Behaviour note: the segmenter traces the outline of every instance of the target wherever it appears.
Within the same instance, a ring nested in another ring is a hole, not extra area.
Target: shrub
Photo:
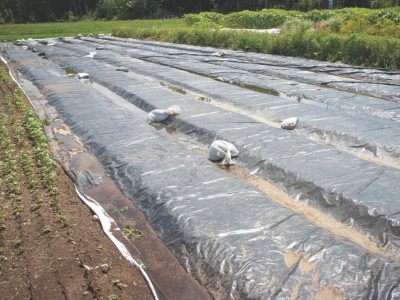
[[[314,9],[319,9],[320,7],[320,1],[318,0],[300,0],[297,7],[299,11],[306,12],[310,11]]]

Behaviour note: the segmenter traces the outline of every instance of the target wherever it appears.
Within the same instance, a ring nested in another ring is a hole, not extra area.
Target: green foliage
[[[75,16],[74,15],[72,11],[69,11],[68,16],[69,23],[70,22],[77,22],[78,20],[79,19]]]
[[[47,234],[52,232],[52,228],[49,226],[44,226],[41,228],[40,235],[42,235]]]
[[[191,26],[196,23],[199,22],[204,22],[206,23],[212,21],[207,18],[202,16],[203,15],[197,14],[185,14],[183,17],[183,19],[186,25]]]
[[[310,11],[314,9],[319,9],[320,7],[320,1],[318,0],[300,0],[298,4],[297,8],[299,11],[306,12]]]
[[[314,22],[322,21],[332,17],[335,15],[336,11],[332,10],[321,10],[314,9],[316,10],[311,10],[306,13],[302,16],[302,19],[306,20],[310,20]]]
[[[135,238],[141,238],[143,235],[143,233],[139,230],[133,228],[129,225],[127,224],[123,226],[122,231],[125,235],[126,237],[131,239],[133,242]]]
[[[276,9],[264,9],[261,11],[245,11],[223,15],[215,13],[201,13],[197,15],[193,14],[184,15],[184,20],[188,26],[190,26],[198,22],[213,23],[217,23],[223,27],[236,28],[251,28],[258,29],[273,28],[283,24],[286,20],[295,18],[301,16],[302,12],[292,11],[287,11]]]
[[[136,21],[114,21],[104,22],[100,21],[76,22],[49,23],[35,24],[2,25],[0,31],[0,40],[11,40],[33,38],[46,38],[64,36],[75,36],[79,33],[83,35],[105,33],[111,32],[113,28],[125,26],[130,26],[132,29],[137,28],[163,28],[163,20],[148,20],[140,21]],[[164,22],[166,28],[182,27],[186,27],[185,23],[179,19],[169,19]]]

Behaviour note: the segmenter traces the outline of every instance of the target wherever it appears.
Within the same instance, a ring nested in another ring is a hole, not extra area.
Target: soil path
[[[101,226],[89,209],[77,196],[72,182],[59,166],[55,167],[56,178],[49,183],[44,182],[43,171],[35,151],[37,147],[28,133],[24,119],[25,109],[18,110],[18,103],[23,103],[26,108],[30,107],[29,100],[16,92],[18,85],[4,77],[4,69],[8,75],[6,64],[0,63],[0,71],[3,67],[3,79],[0,75],[0,235],[0,294],[3,299],[154,299],[141,273],[120,255],[117,249],[103,232]],[[43,147],[49,148],[46,142]]]

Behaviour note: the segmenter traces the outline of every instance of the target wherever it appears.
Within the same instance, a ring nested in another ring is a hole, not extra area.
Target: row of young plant
[[[229,48],[235,50],[242,50],[261,53],[296,56],[325,61],[335,62],[340,61],[344,63],[372,67],[400,69],[400,39],[362,34],[341,35],[336,33],[331,29],[337,25],[332,25],[327,22],[322,22],[316,25],[312,24],[314,28],[309,31],[307,22],[293,22],[287,24],[287,31],[284,27],[280,33],[273,34],[263,33],[255,33],[247,31],[210,30],[198,29],[133,29],[129,27],[120,28],[113,30],[113,35],[118,37],[142,39],[175,43],[216,47],[221,48]]]
[[[245,11],[224,15],[212,12],[203,12],[199,14],[188,14],[184,16],[184,20],[187,25],[197,28],[220,28],[224,27],[233,28],[264,29],[275,28],[283,25],[286,21],[295,19],[302,20],[308,20],[314,22],[323,21],[333,17],[339,18],[344,26],[349,21],[358,23],[357,32],[364,32],[371,26],[378,24],[388,24],[386,26],[399,25],[400,21],[400,11],[397,6],[396,8],[380,10],[374,10],[363,8],[347,8],[335,10],[312,10],[305,13],[298,11],[288,11],[276,9],[264,9],[261,11]],[[355,31],[345,29],[342,33],[353,32]]]
[[[57,193],[58,189],[54,184],[57,174],[56,172],[57,164],[53,159],[49,150],[47,138],[42,128],[43,123],[49,125],[50,121],[41,121],[37,118],[33,109],[26,107],[23,98],[24,94],[22,90],[16,89],[12,95],[7,95],[4,100],[4,106],[6,113],[0,114],[0,138],[1,142],[0,147],[5,155],[5,160],[0,163],[0,170],[6,179],[8,194],[14,207],[12,214],[18,217],[23,208],[21,201],[21,189],[23,185],[29,190],[32,201],[30,211],[35,212],[39,215],[41,214],[40,210],[43,200],[39,197],[38,192],[40,188],[46,188],[51,198],[51,208],[54,213],[57,213],[61,223],[65,226],[70,226],[69,222],[66,217],[59,213],[60,205],[57,200]],[[3,83],[7,85],[11,91],[11,84],[6,84],[12,80],[8,75],[6,70],[0,66],[0,75]],[[43,225],[41,234],[45,234],[51,232],[51,227]],[[0,228],[5,228],[5,215],[0,219],[1,223]],[[36,181],[37,168],[40,172],[41,183]],[[17,145],[22,150],[16,154]],[[27,132],[29,140],[24,139]],[[22,171],[17,167],[22,164]],[[14,114],[14,111],[19,112]]]

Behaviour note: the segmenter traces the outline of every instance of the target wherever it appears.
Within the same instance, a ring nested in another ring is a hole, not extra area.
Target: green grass
[[[11,41],[19,39],[36,38],[46,38],[64,36],[75,36],[78,34],[87,35],[91,33],[94,34],[106,34],[111,32],[113,28],[124,26],[129,26],[129,21],[90,21],[88,22],[73,22],[51,23],[29,24],[0,25],[0,40],[9,40]],[[134,21],[130,21],[130,26],[133,28],[150,28],[154,27],[159,28],[163,27],[163,20],[136,20]],[[187,27],[187,26],[182,19],[165,19],[165,27],[170,28],[183,27]]]

